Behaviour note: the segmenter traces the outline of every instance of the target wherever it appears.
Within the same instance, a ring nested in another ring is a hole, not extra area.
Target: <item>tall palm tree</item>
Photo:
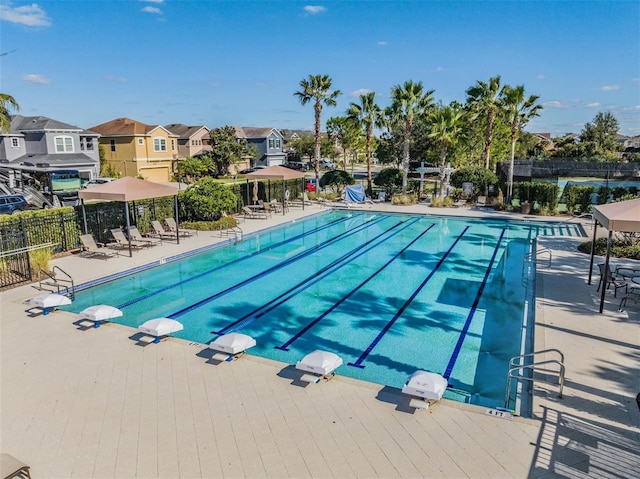
[[[433,139],[439,145],[440,173],[440,190],[439,197],[443,198],[445,178],[446,177],[445,170],[447,154],[449,148],[456,143],[464,125],[462,121],[463,115],[462,111],[451,106],[447,106],[438,109],[431,115],[428,122],[430,129],[428,136]]]
[[[314,101],[315,121],[315,146],[314,151],[316,188],[318,188],[319,167],[320,159],[320,133],[322,105],[332,106],[336,106],[336,99],[341,93],[339,90],[331,91],[332,81],[328,75],[309,75],[309,79],[303,79],[300,83],[301,90],[294,93],[298,98],[302,105],[305,105],[312,100]]]
[[[536,103],[540,96],[532,95],[527,98],[525,96],[524,84],[513,87],[506,85],[503,90],[503,103],[509,119],[511,136],[511,150],[509,176],[507,192],[507,201],[510,202],[512,198],[513,188],[513,181],[515,150],[516,143],[521,129],[531,118],[539,116],[543,106]]]
[[[414,83],[410,80],[405,82],[403,86],[397,85],[393,87],[391,93],[392,101],[391,105],[387,110],[387,114],[391,123],[402,122],[403,138],[403,147],[402,168],[403,172],[402,189],[402,193],[406,194],[407,188],[410,157],[410,144],[412,128],[415,120],[425,114],[432,105],[432,95],[434,90],[425,91],[421,82]]]
[[[6,133],[9,132],[11,124],[11,116],[9,112],[9,107],[11,107],[18,112],[19,108],[19,105],[15,99],[10,95],[4,93],[0,93],[0,132]]]
[[[491,148],[493,140],[493,134],[496,117],[498,113],[502,108],[502,97],[501,78],[499,74],[497,76],[490,78],[488,83],[477,81],[475,85],[466,90],[467,97],[467,101],[473,111],[479,115],[486,117],[485,145],[482,157],[486,169],[490,169],[490,164]]]
[[[366,137],[367,180],[367,187],[368,193],[371,197],[372,191],[372,173],[371,169],[372,163],[372,149],[371,147],[373,135],[373,128],[381,128],[383,125],[383,114],[382,110],[375,102],[375,92],[370,92],[360,96],[360,104],[351,102],[347,113],[349,118],[360,126],[364,130]]]

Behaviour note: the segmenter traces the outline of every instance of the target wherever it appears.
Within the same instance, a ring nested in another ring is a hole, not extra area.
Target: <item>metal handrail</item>
[[[552,252],[553,251],[548,248],[540,248],[542,249],[538,249],[534,252],[527,253],[525,256],[525,261],[531,261],[532,256],[535,254],[536,258],[535,262],[536,266],[540,263],[539,262],[538,256],[548,254],[547,266],[545,267],[548,269],[550,268],[552,260]]]
[[[516,356],[510,359],[507,382],[507,386],[505,394],[505,408],[509,408],[511,388],[511,380],[514,379],[555,385],[559,385],[559,393],[558,397],[562,398],[565,374],[564,354],[556,348]],[[536,362],[530,364],[516,363],[516,361],[531,357],[545,353],[558,353],[561,359],[552,359]],[[537,370],[546,373],[554,373],[558,375],[557,381],[549,381],[533,377],[533,373]],[[559,366],[558,370],[543,368],[545,369],[539,369],[540,366],[548,365],[555,364]],[[521,370],[525,370],[532,371],[532,376],[526,376],[516,372]]]
[[[66,289],[70,294],[71,298],[74,296],[75,288],[74,282],[72,277],[68,273],[58,266],[57,265],[52,268],[51,273],[44,270],[39,270],[46,276],[50,278],[53,282],[52,286],[55,286],[58,294],[60,293],[61,287],[60,281],[71,285],[69,288],[67,285]],[[68,279],[60,279],[56,277],[56,271],[58,271],[64,275]],[[42,279],[39,283],[39,289],[45,289],[41,287],[43,285]]]

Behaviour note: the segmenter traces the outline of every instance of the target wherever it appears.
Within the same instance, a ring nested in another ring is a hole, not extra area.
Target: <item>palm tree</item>
[[[427,137],[434,139],[439,147],[440,169],[440,190],[439,197],[443,197],[445,178],[445,169],[447,154],[449,147],[455,144],[462,130],[463,123],[462,121],[463,115],[462,111],[451,106],[447,106],[442,108],[438,108],[429,118],[430,132]]]
[[[9,112],[9,107],[11,107],[18,112],[19,108],[19,105],[15,99],[10,95],[4,93],[0,93],[0,132],[6,133],[9,132],[11,124],[11,116]]]
[[[498,75],[495,77],[490,78],[488,83],[477,81],[475,85],[466,91],[468,97],[467,101],[473,111],[475,111],[478,115],[486,117],[485,145],[482,157],[486,169],[490,169],[490,161],[491,149],[493,138],[493,133],[496,117],[498,113],[502,108],[502,101],[501,77]]]
[[[513,87],[506,85],[503,89],[503,103],[509,119],[511,135],[511,150],[509,176],[507,192],[507,201],[510,202],[512,198],[515,149],[516,144],[521,128],[533,117],[539,116],[542,105],[536,103],[540,96],[532,95],[525,99],[524,85],[520,85]]]
[[[320,132],[322,107],[323,103],[328,106],[336,106],[336,98],[342,93],[338,90],[332,91],[331,89],[332,79],[327,75],[309,75],[309,79],[303,79],[300,83],[301,90],[294,93],[299,99],[302,105],[305,105],[312,100],[314,100],[315,121],[315,145],[314,152],[316,189],[318,186],[319,167],[320,157]]]
[[[372,150],[371,146],[373,135],[373,127],[381,128],[383,124],[383,113],[381,109],[375,102],[375,92],[370,92],[360,96],[360,104],[352,102],[347,112],[349,118],[360,126],[364,130],[366,137],[367,178],[367,187],[368,193],[371,197],[372,191],[372,175],[371,168],[372,164],[371,160],[372,154]]]
[[[386,111],[391,123],[402,122],[403,140],[403,147],[402,168],[403,172],[402,193],[406,195],[410,156],[410,147],[411,133],[414,121],[425,114],[432,105],[432,95],[435,90],[424,91],[422,82],[415,83],[410,80],[405,82],[403,86],[397,85],[393,87],[391,92],[392,102],[391,106]]]

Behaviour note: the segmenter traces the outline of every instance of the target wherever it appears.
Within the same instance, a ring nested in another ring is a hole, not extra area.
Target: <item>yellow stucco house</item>
[[[105,158],[121,176],[139,176],[147,180],[157,182],[169,182],[172,169],[172,164],[178,157],[178,136],[160,125],[150,125],[127,118],[118,118],[91,128],[90,130],[100,134],[99,142],[103,149]]]

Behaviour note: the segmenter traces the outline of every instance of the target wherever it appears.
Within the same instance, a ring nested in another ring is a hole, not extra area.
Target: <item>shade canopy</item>
[[[79,197],[82,199],[95,199],[126,202],[147,199],[170,196],[174,196],[178,194],[178,188],[131,177],[125,177],[90,188],[79,191]]]
[[[593,215],[596,220],[609,231],[628,232],[640,232],[640,198],[631,200],[593,206]]]
[[[305,177],[304,173],[282,166],[278,165],[260,169],[254,172],[248,173],[246,176],[247,179],[260,179],[283,180],[300,179]]]

